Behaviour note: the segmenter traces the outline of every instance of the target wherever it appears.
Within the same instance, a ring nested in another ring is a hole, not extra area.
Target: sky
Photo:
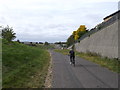
[[[13,27],[14,33],[15,31],[17,37],[15,40],[19,39],[21,41],[43,42],[45,42],[46,41],[52,43],[62,41],[66,41],[68,37],[72,34],[72,32],[78,29],[80,25],[86,25],[87,29],[90,29],[94,27],[98,24],[102,22],[104,17],[105,17],[117,11],[118,9],[118,4],[119,0],[0,0],[0,25],[4,26],[4,27],[8,25],[11,27]]]

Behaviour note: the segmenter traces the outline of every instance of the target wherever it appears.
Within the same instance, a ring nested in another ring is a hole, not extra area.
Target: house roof
[[[105,17],[103,20],[104,20],[114,15],[115,15],[120,12],[120,10],[117,11],[110,15]]]

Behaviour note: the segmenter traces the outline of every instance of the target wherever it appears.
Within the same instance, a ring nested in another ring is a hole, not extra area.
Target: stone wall
[[[106,27],[101,30],[98,31],[93,34],[92,34],[81,40],[79,40],[81,41],[75,44],[75,49],[79,52],[83,52],[85,53],[89,51],[90,52],[97,53],[103,56],[111,58],[118,58],[118,24],[120,24],[120,23],[117,22],[120,22],[120,20],[118,20],[116,21],[110,25]]]

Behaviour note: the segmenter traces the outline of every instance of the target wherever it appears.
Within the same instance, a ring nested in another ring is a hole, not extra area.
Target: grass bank
[[[43,87],[45,79],[47,72],[47,71],[49,64],[50,57],[49,52],[45,49],[41,49],[43,48],[29,46],[25,45],[15,42],[9,43],[5,40],[3,40],[2,47],[2,73],[3,85],[2,83],[3,88],[35,88],[35,87],[39,88]]]
[[[102,57],[99,55],[95,53],[89,53],[91,52],[87,53],[83,53],[75,52],[76,56],[78,56],[87,60],[91,61],[100,65],[103,67],[105,67],[114,72],[120,73],[120,61],[116,59],[111,59],[106,57]],[[61,54],[68,55],[69,54],[69,50],[67,49],[62,50],[58,49],[54,50],[57,52],[63,53]]]

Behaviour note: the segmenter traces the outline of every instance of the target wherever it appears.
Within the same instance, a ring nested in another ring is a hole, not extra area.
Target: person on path
[[[69,52],[70,58],[70,64],[74,64],[75,67],[75,53],[73,49],[72,48]]]

